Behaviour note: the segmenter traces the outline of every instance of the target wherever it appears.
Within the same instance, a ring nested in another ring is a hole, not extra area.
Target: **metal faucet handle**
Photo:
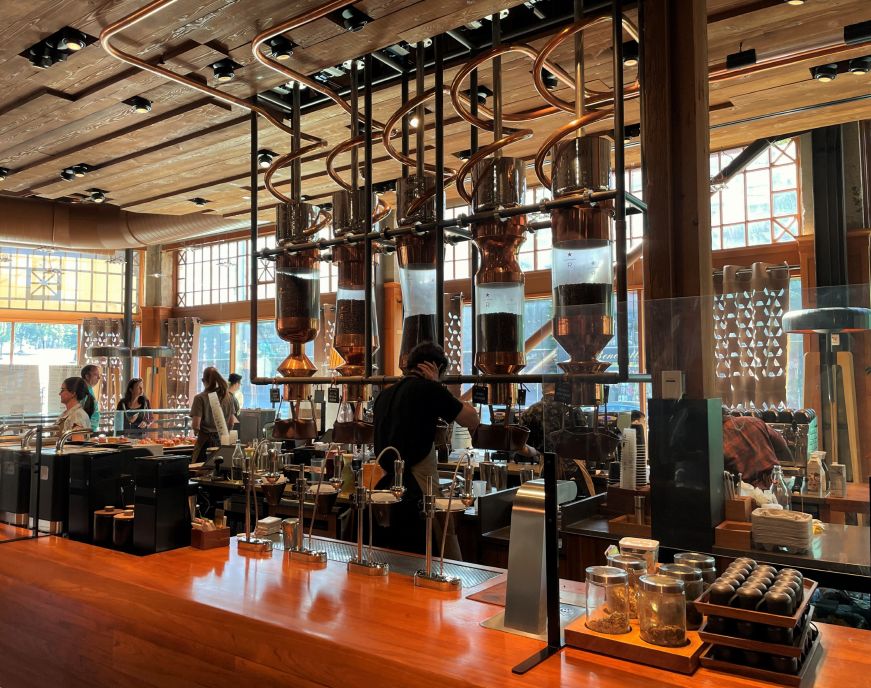
[[[85,430],[81,429],[74,429],[63,432],[56,443],[56,449],[57,453],[61,453],[65,445],[69,438],[75,435],[82,435],[89,437],[95,433],[89,429]]]

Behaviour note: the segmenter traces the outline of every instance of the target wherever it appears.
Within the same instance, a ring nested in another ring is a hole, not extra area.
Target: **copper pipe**
[[[272,181],[274,174],[280,169],[284,168],[295,160],[325,145],[326,141],[322,141],[309,145],[279,156],[272,162],[264,175],[264,183],[266,188],[274,197],[283,202],[296,204],[300,201],[284,194],[276,188]]]
[[[469,98],[460,93],[460,87],[470,73],[480,65],[504,54],[512,52],[518,52],[536,61],[539,52],[527,44],[506,44],[497,46],[486,51],[474,59],[464,64],[454,77],[450,87],[450,95],[453,106],[459,116],[474,126],[489,131],[493,131],[493,124],[474,115],[463,106],[463,102],[469,103]],[[503,113],[501,120],[512,122],[522,122],[535,120],[555,113],[559,111],[555,106],[544,106],[515,113]],[[561,81],[568,85],[573,84],[572,78],[562,68],[547,61],[546,66]],[[482,104],[478,104],[478,111],[487,116],[492,121],[495,117],[494,112]]]
[[[262,116],[274,126],[288,134],[292,134],[292,129],[267,110],[248,100],[234,96],[159,66],[152,65],[112,45],[110,40],[118,33],[146,19],[169,5],[173,4],[178,0],[153,0],[152,2],[106,27],[100,34],[100,41],[105,51],[117,59],[158,76],[188,87],[210,96],[222,102],[239,107]],[[311,12],[299,16],[307,16]]]
[[[397,122],[409,112],[431,98],[435,95],[435,88],[430,88],[419,95],[403,103],[387,120],[381,133],[382,143],[388,155],[399,163],[416,168],[417,158],[397,151],[390,142],[390,138],[396,138],[400,135],[394,128]],[[435,165],[424,163],[423,168],[425,172],[435,173]],[[446,173],[456,175],[456,170],[445,168]],[[423,125],[419,123],[419,127]]]
[[[534,161],[534,170],[539,180],[546,188],[550,188],[551,184],[551,180],[544,171],[544,161],[551,149],[562,139],[569,134],[605,117],[611,115],[612,111],[600,110],[592,110],[578,118],[571,121],[553,132],[545,141],[537,152]]]
[[[340,143],[332,149],[326,158],[326,170],[331,179],[343,189],[350,192],[353,190],[353,185],[340,177],[334,166],[335,158],[341,154],[352,150],[364,144],[365,140],[365,136],[361,135],[349,139]]]
[[[556,34],[543,46],[535,60],[532,71],[535,88],[544,99],[556,108],[575,114],[576,102],[570,102],[558,97],[547,89],[544,83],[542,70],[546,65],[546,60],[555,49],[565,40],[589,28],[598,24],[611,21],[610,16],[600,16],[584,19],[563,29]],[[613,99],[615,94],[611,92],[602,92],[585,89],[585,97],[591,97],[588,107],[593,107],[596,103],[596,99]],[[624,16],[622,20],[623,28],[637,41],[639,37],[637,28]],[[631,91],[633,86],[637,87],[637,80],[626,89]]]

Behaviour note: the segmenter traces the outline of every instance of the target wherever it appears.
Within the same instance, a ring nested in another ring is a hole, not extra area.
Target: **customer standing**
[[[66,409],[57,420],[57,425],[61,432],[77,429],[88,430],[91,426],[91,421],[82,405],[82,401],[86,399],[88,392],[83,378],[69,377],[62,382],[59,392],[60,400]]]
[[[124,397],[117,403],[117,411],[123,412],[123,432],[130,437],[144,437],[144,430],[148,428],[153,421],[150,404],[144,393],[144,386],[142,378],[132,378],[129,382]]]
[[[97,432],[101,416],[99,402],[94,391],[94,387],[99,383],[102,378],[102,372],[99,365],[91,364],[87,364],[81,370],[81,377],[86,384],[87,398],[83,401],[82,406],[87,413],[90,419],[90,426],[93,432]]]
[[[239,422],[240,412],[243,406],[244,398],[241,388],[241,384],[242,376],[236,373],[231,373],[228,377],[228,388],[231,395],[233,396],[235,403],[234,415],[236,416],[237,421],[231,429],[239,430]]]
[[[197,463],[206,460],[205,451],[208,447],[218,447],[221,443],[219,427],[218,413],[226,429],[231,428],[236,421],[235,414],[235,401],[228,388],[228,384],[215,367],[204,368],[202,379],[204,390],[194,397],[190,413],[192,420],[192,427],[197,439],[192,458],[192,462]]]

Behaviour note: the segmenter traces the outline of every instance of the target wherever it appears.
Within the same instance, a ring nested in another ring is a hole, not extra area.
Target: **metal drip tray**
[[[376,562],[389,564],[390,573],[404,575],[413,576],[415,572],[424,568],[425,564],[425,559],[416,555],[406,554],[375,548],[371,549],[371,559]],[[460,578],[464,589],[477,586],[499,575],[500,571],[492,571],[450,562],[445,562],[444,573],[449,576],[454,576]],[[356,556],[356,544],[323,538],[314,537],[311,548],[327,551],[327,559],[339,562],[347,562]],[[438,571],[438,563],[434,559],[433,570]]]

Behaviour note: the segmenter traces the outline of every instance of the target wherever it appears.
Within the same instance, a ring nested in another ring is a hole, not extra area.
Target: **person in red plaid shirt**
[[[723,407],[723,448],[725,469],[733,473],[741,473],[743,481],[766,490],[770,485],[770,474],[773,467],[783,461],[792,461],[792,456],[786,442],[780,434],[758,418],[750,416],[732,416],[726,407]]]

